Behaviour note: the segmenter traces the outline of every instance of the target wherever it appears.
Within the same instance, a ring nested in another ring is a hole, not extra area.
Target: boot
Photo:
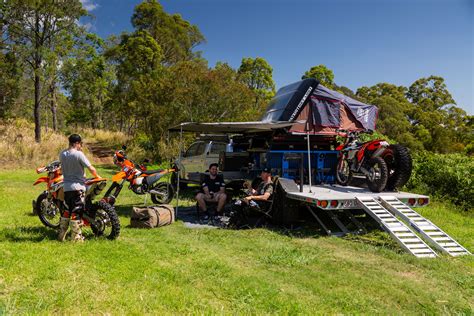
[[[81,220],[71,220],[69,224],[70,225],[72,234],[71,239],[76,242],[83,242],[84,240],[81,229]]]
[[[60,218],[59,229],[58,240],[62,242],[64,241],[68,230],[69,224],[70,219],[66,217],[62,217]]]

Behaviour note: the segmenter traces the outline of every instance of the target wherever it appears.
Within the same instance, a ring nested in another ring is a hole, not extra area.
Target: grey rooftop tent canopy
[[[322,85],[315,79],[306,79],[301,81],[291,84],[280,89],[270,103],[265,114],[262,118],[262,122],[282,121],[286,121],[294,123],[289,130],[294,133],[299,133],[311,131],[311,134],[334,135],[338,129],[351,130],[375,130],[375,126],[377,117],[378,110],[376,106],[366,104],[327,88]]]

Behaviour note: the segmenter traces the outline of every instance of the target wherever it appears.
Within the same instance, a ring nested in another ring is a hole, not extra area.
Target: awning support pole
[[[308,158],[308,169],[309,187],[309,193],[312,193],[311,189],[312,183],[311,169],[311,165],[310,146],[310,136],[309,129],[308,127],[307,136],[307,140]]]
[[[176,198],[177,202],[175,214],[175,218],[177,219],[178,215],[179,203],[180,183],[180,173],[178,170],[177,175],[177,189],[176,187],[177,196]],[[183,149],[182,142],[183,127],[181,122],[180,127],[180,133],[179,152],[179,157],[178,162],[179,160],[179,164],[177,167],[179,168],[181,164],[182,154],[182,147]]]

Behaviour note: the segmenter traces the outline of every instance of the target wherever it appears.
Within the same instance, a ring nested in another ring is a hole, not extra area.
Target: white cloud
[[[76,24],[81,27],[84,27],[86,31],[93,31],[95,30],[95,26],[91,23],[89,22],[85,23],[79,22],[81,21],[76,21]]]
[[[93,2],[93,0],[80,0],[81,3],[84,9],[88,11],[92,11],[96,9],[99,5],[98,4]]]

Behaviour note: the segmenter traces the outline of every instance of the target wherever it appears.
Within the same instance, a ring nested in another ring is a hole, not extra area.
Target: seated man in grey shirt
[[[65,201],[68,207],[69,212],[69,217],[61,217],[60,222],[60,227],[58,239],[64,241],[69,225],[72,232],[72,239],[75,241],[83,241],[81,229],[81,213],[84,207],[84,194],[86,189],[85,182],[85,168],[88,168],[91,173],[94,177],[99,177],[96,170],[91,164],[82,151],[82,138],[77,134],[73,134],[69,136],[69,148],[61,152],[59,159],[61,163],[62,171],[64,178],[64,183]]]

